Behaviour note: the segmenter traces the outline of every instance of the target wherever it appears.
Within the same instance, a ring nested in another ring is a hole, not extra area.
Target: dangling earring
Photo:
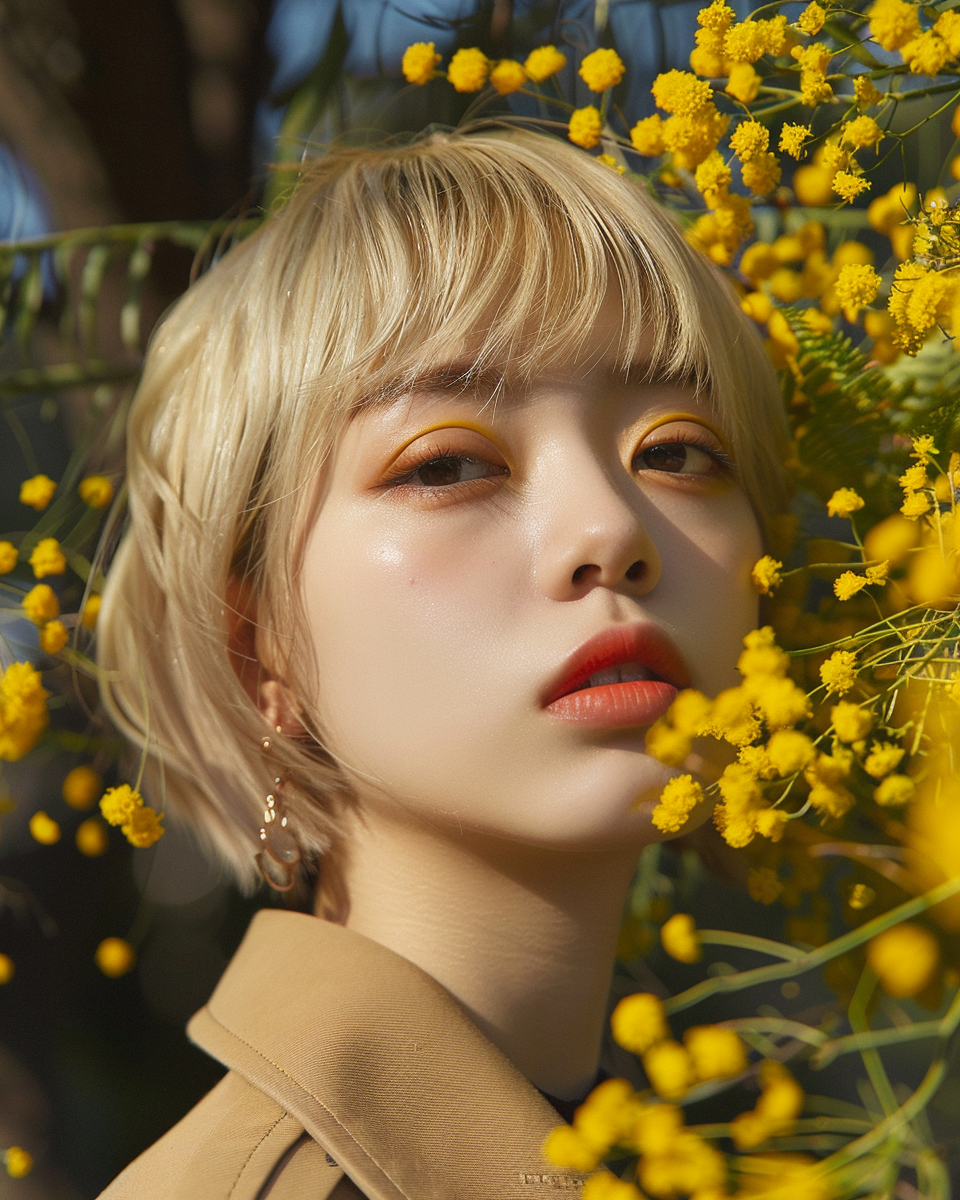
[[[274,778],[274,792],[266,796],[263,823],[260,833],[262,848],[255,857],[261,874],[267,884],[276,891],[285,892],[292,889],[296,880],[296,870],[301,860],[300,848],[288,825],[287,817],[280,812],[284,779],[282,775]],[[268,735],[261,739],[261,747],[264,753],[269,754],[272,742]],[[283,733],[280,725],[275,728],[278,734]]]

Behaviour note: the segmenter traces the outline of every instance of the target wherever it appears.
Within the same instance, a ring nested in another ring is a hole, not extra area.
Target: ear
[[[288,737],[296,738],[306,736],[307,732],[301,720],[299,704],[288,688],[277,679],[268,679],[260,684],[258,701],[260,709],[270,726]]]
[[[257,645],[256,605],[253,590],[247,581],[231,576],[227,583],[226,602],[226,615],[228,639],[228,652],[231,664],[243,689],[260,710],[271,728],[279,727],[286,736],[298,737],[306,735],[296,698],[282,682],[271,677],[259,659]]]

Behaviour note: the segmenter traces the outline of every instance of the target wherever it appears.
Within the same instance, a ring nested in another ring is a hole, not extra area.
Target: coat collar
[[[497,1048],[484,1037],[445,988],[411,962],[360,934],[307,915],[266,909],[259,912],[208,1004],[190,1021],[190,1039],[291,1112],[372,1200],[534,1200],[563,1191],[577,1196],[584,1176],[546,1164],[541,1151],[546,1134],[560,1122],[553,1108]]]

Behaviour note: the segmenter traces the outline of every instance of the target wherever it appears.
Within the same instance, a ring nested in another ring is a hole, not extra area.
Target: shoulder
[[[299,1121],[268,1096],[232,1071],[175,1126],[124,1170],[102,1194],[101,1200],[268,1200],[364,1200],[362,1195],[327,1152],[305,1132]]]

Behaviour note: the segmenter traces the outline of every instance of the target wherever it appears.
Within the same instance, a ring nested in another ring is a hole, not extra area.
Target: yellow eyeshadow
[[[498,437],[489,429],[479,424],[464,420],[452,421],[437,422],[420,430],[405,441],[390,458],[388,465],[396,461],[410,445],[433,432],[455,429],[465,429],[477,433],[491,441],[501,454],[506,455]]]
[[[730,453],[727,441],[723,434],[710,422],[698,415],[687,413],[679,412],[664,415],[658,418],[644,430],[640,439],[640,443],[654,430],[667,424],[681,421],[685,421],[700,425],[714,434],[726,454]]]

